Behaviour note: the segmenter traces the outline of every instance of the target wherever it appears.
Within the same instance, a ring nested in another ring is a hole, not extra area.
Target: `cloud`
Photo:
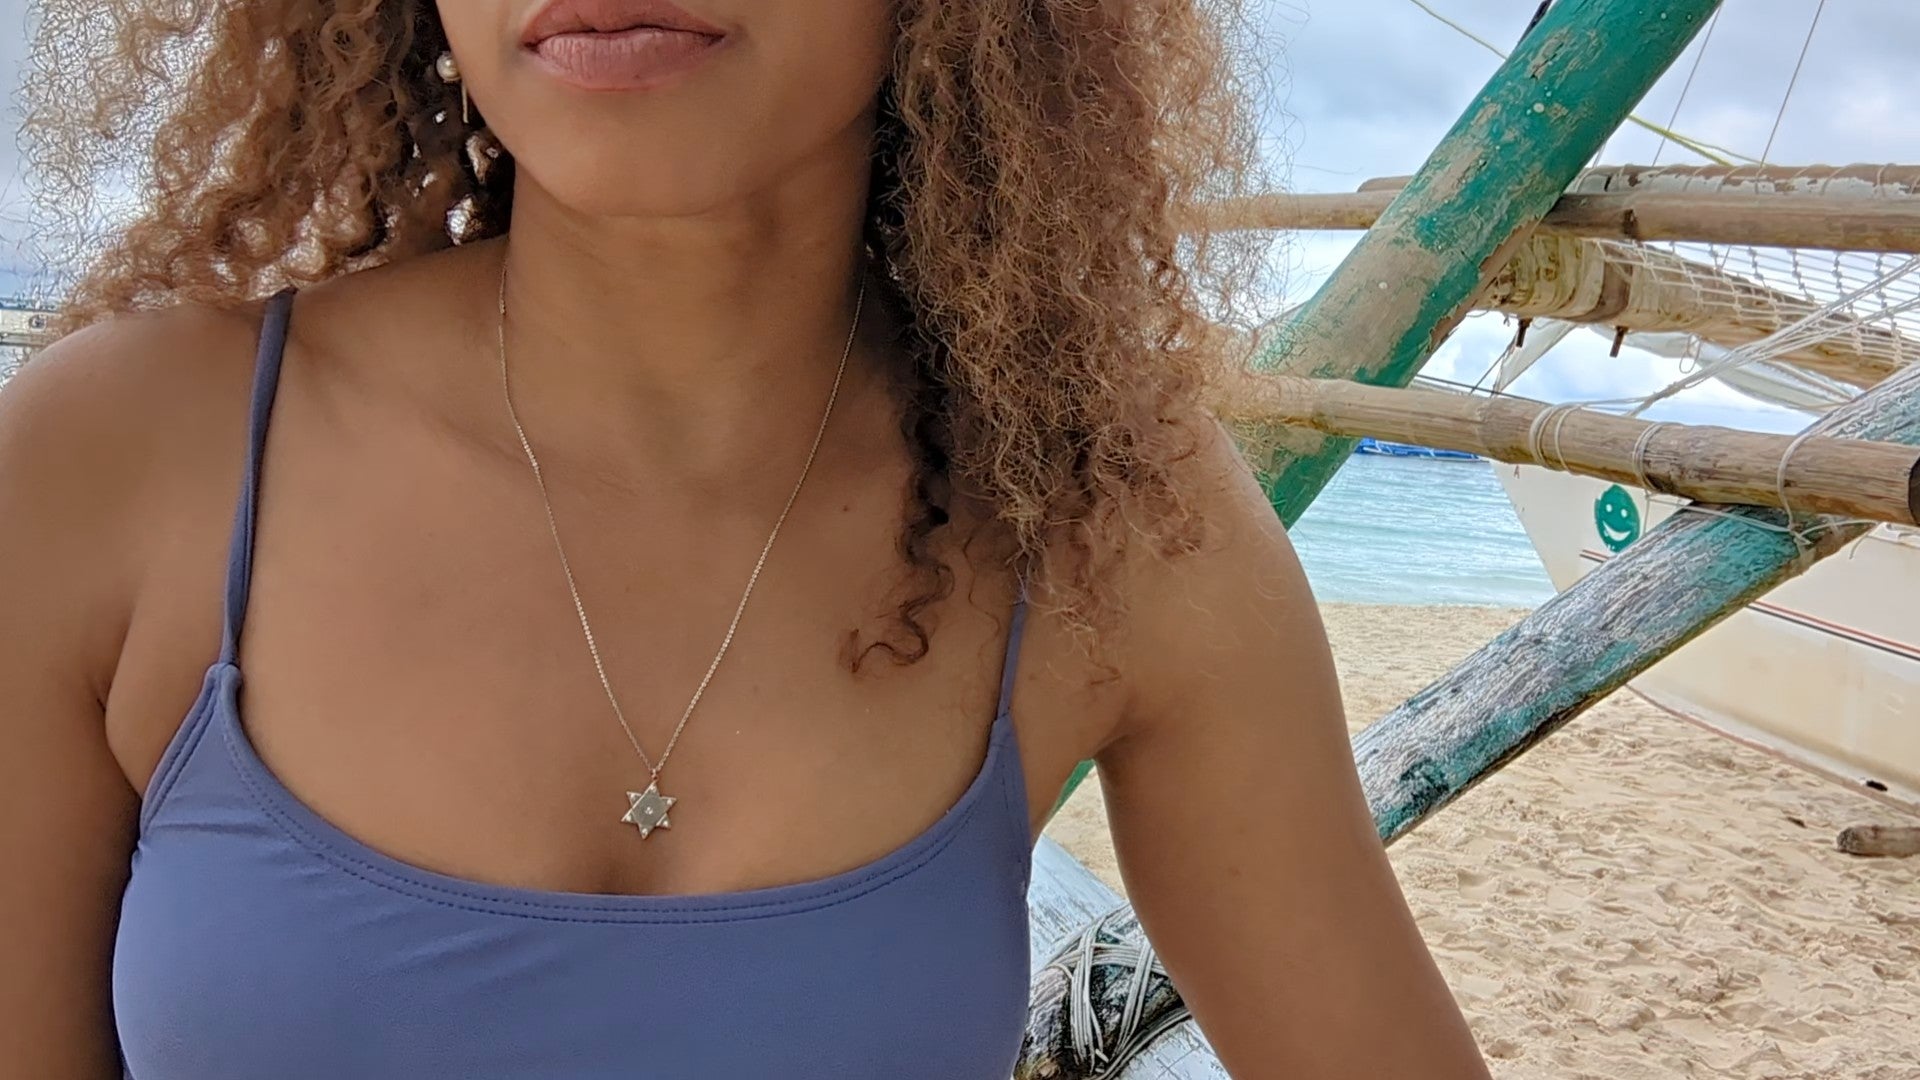
[[[20,143],[22,105],[18,93],[26,66],[29,31],[23,0],[0,0],[0,295],[8,295],[17,290],[12,278],[23,278],[28,270],[18,252],[26,233],[28,206]]]
[[[1287,37],[1284,64],[1291,90],[1269,127],[1292,121],[1294,187],[1309,191],[1351,190],[1360,178],[1409,172],[1419,164],[1497,67],[1498,58],[1404,0],[1314,0],[1301,15],[1295,5],[1268,4],[1270,29]],[[1920,124],[1912,123],[1910,99],[1915,42],[1920,42],[1920,5],[1910,0],[1850,0],[1826,5],[1769,158],[1775,161],[1813,163],[1920,161]],[[1771,130],[1818,0],[1744,0],[1723,8],[1689,88],[1685,86],[1704,34],[1658,82],[1634,111],[1656,124],[1665,125],[1687,88],[1675,125],[1683,133],[1759,157]],[[1518,39],[1535,5],[1511,0],[1428,0],[1432,8],[1505,50]],[[1610,142],[1607,161],[1699,161],[1644,129],[1628,126]]]

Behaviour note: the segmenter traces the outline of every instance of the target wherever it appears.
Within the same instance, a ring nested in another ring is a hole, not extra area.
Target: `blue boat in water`
[[[1478,461],[1483,459],[1471,453],[1374,439],[1370,437],[1362,437],[1353,453],[1359,454],[1461,461]]]

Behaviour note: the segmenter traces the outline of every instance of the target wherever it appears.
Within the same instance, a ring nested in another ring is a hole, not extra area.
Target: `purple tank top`
[[[598,895],[498,887],[437,874],[382,854],[327,823],[278,782],[252,748],[238,712],[237,642],[247,602],[259,469],[293,295],[289,288],[270,300],[260,339],[251,416],[250,457],[233,530],[223,650],[155,774],[144,800],[113,962],[114,1009],[125,1067],[130,1080],[761,1080],[767,1078],[1006,1080],[1020,1045],[1027,1011],[1029,964],[1026,894],[1032,863],[1024,774],[1008,708],[1025,611],[1014,608],[997,711],[981,768],[957,802],[925,832],[873,862],[820,880],[751,890],[691,895]]]

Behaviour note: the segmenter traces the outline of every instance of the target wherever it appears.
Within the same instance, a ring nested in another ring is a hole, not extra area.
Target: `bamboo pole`
[[[1657,423],[1509,397],[1480,397],[1426,390],[1373,387],[1339,380],[1313,380],[1287,376],[1264,376],[1249,382],[1254,396],[1220,410],[1224,418],[1304,426],[1329,435],[1376,437],[1473,453],[1507,463],[1535,464],[1714,503],[1763,506],[1912,525],[1920,523],[1920,449],[1895,443],[1754,433],[1713,426]]]
[[[1874,197],[1638,192],[1562,195],[1540,224],[1542,230],[1595,239],[1691,242],[1897,253],[1920,252],[1920,197],[1880,198]],[[1194,220],[1211,230],[1255,229],[1357,230],[1370,228],[1398,194],[1396,189],[1379,189],[1355,193],[1305,194],[1278,193],[1223,201],[1204,208]]]
[[[1797,534],[1788,534],[1788,518],[1778,510],[1745,507],[1708,514],[1681,511],[1558,595],[1355,738],[1356,760],[1380,834],[1390,842],[1679,646],[1864,533],[1866,526],[1830,518],[1796,522]],[[1920,445],[1920,367],[1913,367],[1839,408],[1811,429],[1820,436]]]
[[[1501,267],[1628,112],[1698,31],[1719,0],[1560,0],[1497,70],[1480,95],[1326,283],[1256,360],[1257,367],[1322,378],[1342,378],[1382,385],[1405,385],[1469,310],[1489,271]],[[1309,434],[1262,468],[1275,509],[1288,524],[1293,523],[1351,452],[1351,441]]]
[[[1583,193],[1627,191],[1753,193],[1777,195],[1849,196],[1862,198],[1920,196],[1920,165],[1858,163],[1846,165],[1605,165],[1584,169],[1568,188],[1572,191]],[[1397,190],[1409,183],[1409,176],[1389,176],[1366,180],[1356,189],[1363,192]]]

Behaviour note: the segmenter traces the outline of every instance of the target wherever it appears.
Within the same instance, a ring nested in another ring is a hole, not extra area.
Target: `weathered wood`
[[[1561,195],[1539,224],[1541,230],[1596,239],[1692,242],[1894,253],[1920,252],[1920,196],[1869,198],[1853,196],[1782,196],[1747,194],[1633,192]],[[1259,195],[1224,201],[1203,208],[1194,221],[1210,229],[1357,230],[1371,228],[1398,194],[1396,188],[1351,193]]]
[[[1103,916],[1124,906],[1123,900],[1049,838],[1043,837],[1034,849],[1034,870],[1029,896],[1031,954],[1036,977],[1032,988],[1029,1032],[1014,1074],[1017,1080],[1067,1080],[1098,1075],[1068,1052],[1071,1035],[1060,1007],[1065,986],[1057,971],[1045,971],[1045,962],[1059,944]],[[1174,1017],[1186,1018],[1160,1037],[1112,1080],[1227,1080],[1228,1075],[1174,993],[1153,993],[1141,1022],[1151,1027]],[[1114,1031],[1124,1007],[1124,981],[1102,971],[1092,987],[1098,1030]],[[1137,936],[1137,921],[1128,924]]]
[[[1844,165],[1602,165],[1582,170],[1567,190],[1582,193],[1636,191],[1814,196],[1887,197],[1920,196],[1920,165],[1859,163]],[[1391,176],[1365,180],[1357,190],[1367,192],[1402,189],[1410,180],[1410,176]]]
[[[1657,423],[1509,397],[1482,397],[1425,390],[1372,387],[1344,381],[1263,375],[1246,383],[1244,396],[1222,404],[1218,412],[1234,421],[1280,422],[1340,436],[1369,436],[1472,453],[1510,463],[1526,463],[1640,486],[1705,502],[1763,506],[1920,525],[1920,448],[1892,443],[1754,433],[1713,426]]]
[[[52,336],[50,330],[54,314],[51,309],[23,300],[0,297],[0,347],[34,348],[50,343]]]
[[[1853,199],[1830,197],[1783,198],[1765,195],[1643,193],[1623,194],[1565,194],[1547,219],[1551,230],[1584,237],[1652,241],[1670,241],[1872,252],[1909,253],[1920,251],[1920,198]]]
[[[1849,854],[1868,857],[1905,857],[1920,854],[1920,827],[1902,826],[1857,825],[1846,828],[1837,837],[1836,844],[1839,850]]]
[[[1626,247],[1564,236],[1536,235],[1514,248],[1514,257],[1494,271],[1474,306],[1522,318],[1547,318],[1651,332],[1685,332],[1728,348],[1760,341],[1804,320],[1815,320],[1823,335],[1769,354],[1771,358],[1863,389],[1874,385],[1917,354],[1920,345],[1903,337],[1896,327],[1836,310],[1821,315],[1821,301],[1769,287],[1735,273],[1649,246]],[[1583,280],[1596,288],[1572,287]]]
[[[1183,224],[1184,228],[1213,231],[1258,230],[1304,230],[1337,231],[1363,230],[1371,228],[1399,193],[1397,189],[1360,193],[1298,193],[1280,192],[1222,200],[1196,208]]]
[[[1490,274],[1499,269],[1640,98],[1697,33],[1720,0],[1559,0],[1510,54],[1416,175],[1316,293],[1251,360],[1257,369],[1404,387],[1465,315]],[[1281,452],[1257,464],[1275,512],[1290,527],[1349,456],[1355,440],[1292,429]],[[1059,798],[1068,797],[1086,770],[1079,769]]]
[[[1455,667],[1450,673],[1360,733],[1355,740],[1356,761],[1382,838],[1393,840],[1661,658],[1775,586],[1857,538],[1866,527],[1826,518],[1798,522],[1801,540],[1786,533],[1787,517],[1779,511],[1755,508],[1711,509],[1711,515],[1684,509]],[[1920,444],[1920,367],[1907,369],[1829,415],[1813,429],[1831,437]]]
[[[1727,349],[1750,345],[1803,321],[1820,328],[1819,336],[1775,343],[1767,359],[1863,390],[1872,387],[1905,363],[1920,359],[1920,342],[1901,335],[1898,326],[1840,311],[1821,313],[1820,301],[1767,287],[1738,274],[1648,246],[1612,244],[1536,231],[1496,270],[1473,302],[1473,307],[1523,319],[1595,324],[1636,333],[1686,333]],[[1269,328],[1249,334],[1212,326],[1216,354],[1227,360],[1253,354]],[[1285,327],[1286,316],[1273,324]]]
[[[1717,5],[1717,0],[1560,0],[1504,62],[1474,103],[1326,283],[1255,361],[1256,367],[1321,378],[1344,378],[1380,385],[1404,385],[1465,315],[1485,278],[1531,230],[1638,100],[1687,44]],[[1351,439],[1312,435],[1296,440],[1263,470],[1276,511],[1291,525],[1352,451]]]

